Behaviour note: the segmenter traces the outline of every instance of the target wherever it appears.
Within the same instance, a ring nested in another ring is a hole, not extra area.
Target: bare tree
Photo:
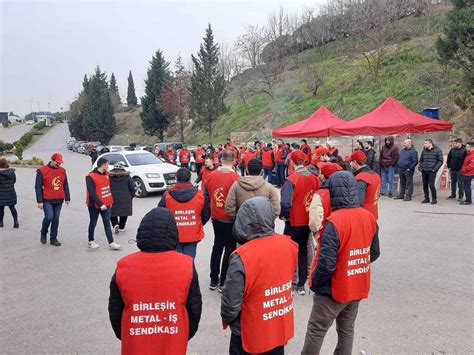
[[[324,81],[324,71],[320,63],[312,63],[303,70],[301,74],[301,81],[308,83],[308,87],[313,96],[316,96],[318,90],[322,85]]]
[[[261,62],[261,53],[263,48],[267,42],[265,34],[265,29],[258,26],[250,26],[252,25],[246,27],[246,31],[243,35],[238,37],[235,43],[236,47],[247,60],[250,64],[251,68],[255,69]]]

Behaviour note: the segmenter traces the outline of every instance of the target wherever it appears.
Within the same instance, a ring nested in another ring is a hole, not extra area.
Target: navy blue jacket
[[[416,167],[418,164],[418,154],[415,148],[413,147],[410,149],[402,148],[404,149],[400,150],[398,164],[398,168],[402,170],[407,170],[414,171]]]
[[[323,295],[332,296],[331,278],[336,269],[337,262],[340,244],[340,239],[336,229],[331,222],[327,222],[322,236],[320,240],[320,253],[317,266],[312,279],[313,282],[311,290],[318,294]],[[352,173],[345,171],[334,173],[329,180],[328,185],[330,193],[332,210],[355,208],[360,207],[356,182],[355,178]],[[378,232],[378,226],[372,242],[370,252],[371,262],[373,262],[378,258],[380,254]]]

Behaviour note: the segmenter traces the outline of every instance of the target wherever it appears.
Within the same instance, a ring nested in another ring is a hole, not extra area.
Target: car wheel
[[[143,182],[140,178],[135,178],[133,179],[135,191],[135,196],[138,198],[143,198],[147,196],[148,194],[148,193]]]

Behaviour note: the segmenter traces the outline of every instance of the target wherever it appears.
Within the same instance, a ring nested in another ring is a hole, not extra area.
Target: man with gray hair
[[[411,139],[405,139],[403,143],[403,148],[400,150],[398,162],[398,169],[400,181],[400,188],[398,196],[394,199],[402,199],[405,201],[409,201],[412,199],[413,191],[413,178],[415,169],[418,164],[418,154],[413,144]]]

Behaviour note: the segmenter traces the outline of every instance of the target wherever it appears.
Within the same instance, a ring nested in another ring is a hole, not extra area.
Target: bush
[[[11,151],[13,148],[13,144],[9,143],[6,143],[0,140],[0,152]]]
[[[23,135],[18,142],[21,146],[26,147],[33,139],[33,134],[29,132]]]
[[[20,144],[19,144],[15,147],[15,152],[13,153],[17,156],[18,160],[22,160],[23,158],[23,151],[24,149],[22,145]]]
[[[43,134],[45,133],[40,130],[34,129],[29,132],[33,135],[45,135]]]
[[[42,122],[39,122],[33,126],[34,129],[41,130],[45,128],[46,126],[44,121],[40,121]]]

